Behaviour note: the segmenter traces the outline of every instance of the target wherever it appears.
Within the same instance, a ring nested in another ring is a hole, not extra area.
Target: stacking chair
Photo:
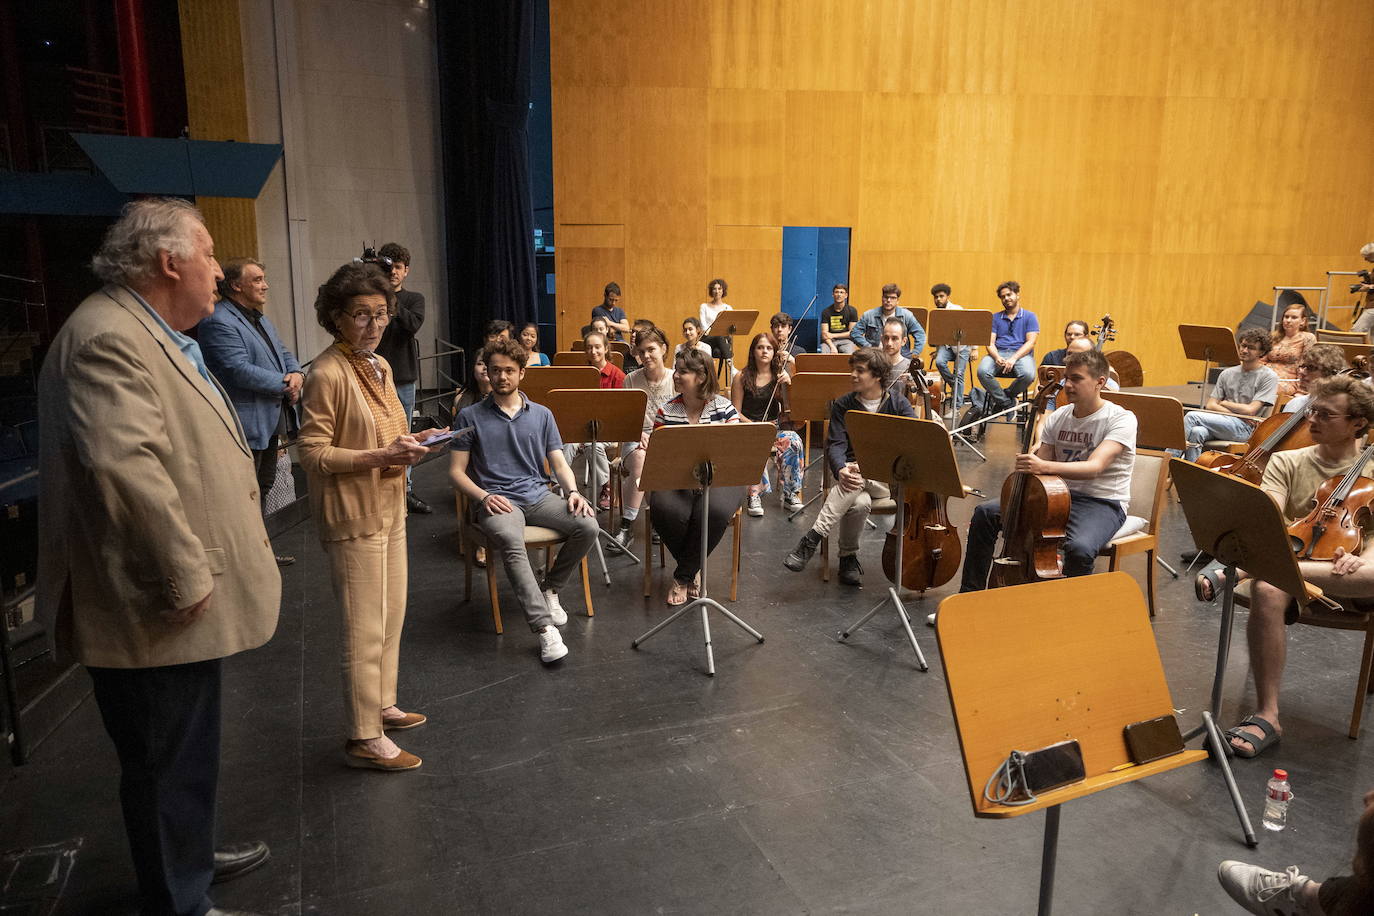
[[[459,491],[455,495],[460,528],[459,546],[464,558],[465,578],[465,601],[471,601],[475,547],[484,547],[487,551],[486,576],[495,632],[499,635],[503,633],[496,574],[500,560],[490,547],[483,531],[469,520],[466,496]],[[524,536],[526,549],[544,549],[545,568],[552,562],[552,551],[565,541],[565,536],[554,530],[540,526],[526,525]],[[591,592],[588,560],[584,554],[580,564],[585,604],[588,618],[595,616]]]
[[[1144,553],[1146,562],[1147,597],[1150,617],[1155,617],[1157,606],[1155,567],[1155,554],[1158,547],[1158,534],[1169,481],[1168,456],[1161,453],[1138,453],[1132,475],[1130,504],[1126,520],[1108,544],[1104,546],[1099,555],[1109,558],[1109,571],[1118,571],[1122,558]]]

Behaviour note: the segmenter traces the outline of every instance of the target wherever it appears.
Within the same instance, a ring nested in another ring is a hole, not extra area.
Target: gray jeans
[[[537,632],[553,623],[543,594],[545,590],[559,590],[565,585],[595,542],[598,526],[593,518],[574,515],[569,511],[566,498],[548,492],[536,503],[526,506],[516,505],[511,513],[490,515],[480,506],[474,507],[475,523],[489,540],[492,563],[498,554],[532,631]],[[540,584],[532,567],[524,543],[524,530],[527,525],[546,527],[566,536],[568,540],[558,548],[556,559]]]

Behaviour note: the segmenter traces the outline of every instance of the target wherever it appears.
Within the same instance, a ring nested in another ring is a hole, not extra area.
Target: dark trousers
[[[252,450],[261,503],[265,503],[265,499],[275,482],[277,473],[279,438],[274,434],[268,441],[267,447],[262,450]]]
[[[1063,548],[1063,572],[1068,577],[1087,575],[1091,573],[1098,554],[1125,522],[1125,513],[1119,501],[1072,494]],[[985,589],[1002,520],[1000,502],[990,501],[976,507],[970,522],[960,591],[965,592]]]
[[[709,519],[703,519],[702,509],[703,495],[701,491],[685,490],[657,491],[650,496],[651,522],[666,547],[678,563],[673,576],[679,582],[689,583],[696,577],[702,566],[701,539],[702,523],[706,524],[708,553],[717,546],[746,492],[747,487],[716,487],[711,490]]]
[[[127,836],[143,900],[143,913],[154,916],[203,916],[211,906],[207,893],[213,874],[215,807],[219,762],[221,707],[221,659],[179,665],[136,669],[88,668],[105,728],[116,748],[121,767],[120,794]]]

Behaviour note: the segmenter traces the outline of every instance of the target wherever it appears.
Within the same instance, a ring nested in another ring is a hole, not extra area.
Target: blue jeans
[[[416,382],[395,384],[398,397],[404,410],[407,422],[406,432],[411,431],[413,410],[416,393]],[[408,493],[411,489],[411,466],[406,467],[406,487]]]
[[[1237,441],[1248,440],[1255,427],[1240,418],[1198,411],[1190,411],[1185,415],[1184,422],[1187,447],[1181,456],[1189,461],[1196,461],[1200,455],[1204,442],[1214,439]],[[1177,450],[1170,450],[1173,454],[1177,455]]]
[[[989,412],[995,412],[1011,406],[1030,386],[1037,375],[1032,355],[1028,354],[1016,360],[1011,370],[1000,369],[992,356],[984,356],[978,365],[976,373],[980,384],[987,394]],[[1017,379],[1005,390],[996,382],[996,378],[1013,378]]]
[[[937,349],[934,359],[935,366],[946,386],[952,393],[954,410],[956,414],[962,409],[967,365],[971,359],[972,348],[967,346],[955,347],[945,345]],[[950,362],[954,363],[954,370],[949,369]]]
[[[1125,521],[1126,514],[1119,501],[1103,499],[1071,493],[1071,502],[1063,547],[1063,572],[1066,577],[1083,576],[1091,573],[1098,553],[1109,542]],[[999,501],[989,501],[976,506],[970,521],[960,592],[983,590],[986,586],[998,535],[1002,526],[1002,512]]]

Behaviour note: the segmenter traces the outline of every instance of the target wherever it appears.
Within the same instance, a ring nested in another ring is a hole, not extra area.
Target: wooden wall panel
[[[614,281],[625,287],[625,249],[621,247],[570,247],[560,240],[555,249],[557,258],[556,293],[558,308],[556,336],[560,349],[568,349],[572,341],[580,338],[581,328],[590,321],[591,310],[602,302],[603,292],[606,283]],[[621,304],[629,314],[638,317],[632,296],[623,296]],[[558,233],[563,233],[566,227],[558,226]]]
[[[995,309],[995,284],[1016,278],[1052,345],[1066,320],[1112,314],[1122,331],[1120,346],[1139,355],[1153,384],[1182,381],[1198,371],[1182,358],[1175,327],[1182,320],[1233,324],[1276,284],[1321,284],[1325,270],[1360,266],[1357,249],[1374,236],[1373,122],[1365,98],[1374,78],[1374,23],[1365,0],[1165,0],[668,0],[651,8],[594,0],[552,0],[556,210],[559,223],[624,223],[623,280],[630,311],[668,324],[675,338],[680,316],[694,312],[709,276],[725,275],[735,304],[772,311],[780,284],[780,253],[756,233],[790,225],[851,226],[851,280],[856,307],[876,306],[882,283],[898,282],[907,305],[926,306],[933,282],[949,282],[962,305]],[[560,289],[569,290],[568,257],[595,301],[605,277],[591,278],[586,255],[559,240]]]

